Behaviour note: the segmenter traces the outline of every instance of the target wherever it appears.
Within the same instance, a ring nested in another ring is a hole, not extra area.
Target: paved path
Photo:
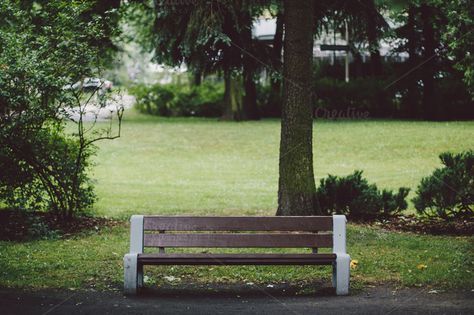
[[[387,287],[374,288],[345,297],[338,297],[324,292],[313,295],[298,296],[280,291],[272,292],[245,289],[240,290],[203,292],[176,288],[169,290],[148,290],[139,297],[129,298],[125,297],[119,292],[97,292],[55,291],[47,290],[32,292],[22,292],[9,289],[0,289],[0,314],[102,314],[217,314],[327,314],[474,314],[474,292],[470,291],[445,293],[429,293],[425,290],[417,289],[409,289],[397,290]]]
[[[72,108],[67,110],[69,116],[72,120],[77,121],[79,120],[79,112],[83,110],[83,121],[101,121],[108,120],[112,117],[116,115],[118,108],[123,107],[125,110],[130,108],[134,105],[135,101],[134,96],[127,94],[113,94],[115,95],[110,95],[104,107],[98,106],[96,99],[92,99],[88,105],[84,108],[78,108],[80,107]]]

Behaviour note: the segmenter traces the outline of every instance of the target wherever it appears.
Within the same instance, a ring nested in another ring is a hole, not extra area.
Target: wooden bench
[[[133,215],[131,219],[130,252],[124,256],[124,288],[125,294],[136,294],[138,289],[143,286],[143,265],[333,265],[333,277],[332,281],[338,295],[347,295],[349,291],[350,258],[346,251],[346,219],[344,215],[323,216],[261,217],[150,216]],[[311,248],[313,253],[293,254],[247,253],[243,254],[223,253],[165,253],[165,248]],[[155,253],[144,253],[144,247],[154,247],[160,249]],[[332,248],[332,253],[318,253],[317,248]]]

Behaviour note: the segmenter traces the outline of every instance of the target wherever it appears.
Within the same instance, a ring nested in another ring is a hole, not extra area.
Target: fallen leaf
[[[350,269],[356,269],[359,262],[357,261],[359,260],[354,260],[356,259],[352,260],[351,259],[350,265]]]
[[[425,264],[419,264],[415,267],[419,270],[423,270],[427,268],[427,265]]]

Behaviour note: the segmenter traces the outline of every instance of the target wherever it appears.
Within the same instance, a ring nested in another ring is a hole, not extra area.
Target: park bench
[[[172,216],[154,216],[132,215],[131,220],[130,252],[124,256],[124,294],[136,294],[138,289],[143,286],[143,265],[333,265],[332,283],[336,290],[336,295],[346,295],[349,291],[350,258],[346,251],[346,219],[344,215],[324,216],[253,217]],[[311,248],[311,252],[298,254],[290,253],[244,253],[166,253],[164,248]],[[144,253],[144,247],[150,247],[159,248],[158,252],[150,253]],[[318,248],[332,248],[332,253],[318,253]]]

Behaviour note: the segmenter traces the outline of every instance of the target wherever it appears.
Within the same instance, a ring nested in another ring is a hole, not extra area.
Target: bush
[[[474,118],[474,104],[468,91],[462,79],[454,75],[450,75],[443,78],[435,80],[435,92],[434,102],[432,105],[434,114],[436,119],[449,120],[459,119],[462,120],[470,119]]]
[[[413,201],[418,213],[430,217],[438,217],[446,220],[459,219],[468,219],[472,220],[474,217],[474,151],[467,151],[457,154],[447,152],[442,153],[439,157],[444,166],[435,170],[430,176],[423,178],[417,189],[416,196]]]
[[[136,106],[139,111],[149,114],[154,115],[165,116],[169,116],[169,103],[175,96],[171,85],[163,85],[157,84],[150,87],[143,85],[136,85],[130,88],[128,91],[136,97]]]
[[[174,116],[187,116],[210,117],[218,117],[222,115],[223,111],[222,101],[224,96],[224,87],[222,83],[203,82],[201,85],[193,87],[189,89],[185,88],[177,89],[175,98],[171,104],[172,111]]]
[[[26,211],[49,211],[68,219],[81,214],[91,207],[94,200],[92,185],[87,173],[95,141],[110,138],[108,133],[84,125],[82,120],[85,110],[84,97],[79,90],[70,87],[83,77],[95,77],[99,74],[94,69],[100,68],[103,60],[96,57],[108,54],[103,45],[108,28],[106,18],[96,17],[86,20],[85,14],[90,8],[91,3],[56,0],[26,3],[10,0],[5,0],[0,3],[0,15],[9,17],[8,23],[0,23],[0,204]],[[65,123],[70,120],[75,121],[75,133],[66,134]]]
[[[352,219],[361,220],[366,220],[381,219],[398,214],[407,208],[407,203],[404,199],[408,196],[409,188],[400,187],[397,193],[387,190],[379,191],[375,184],[369,184],[367,180],[362,177],[362,171],[355,171],[354,173],[345,177],[341,177],[330,175],[326,178],[321,179],[320,184],[316,191],[316,196],[323,214],[329,215],[334,214],[343,214]]]
[[[144,113],[162,116],[186,116],[209,117],[218,117],[222,115],[222,103],[224,92],[224,88],[222,83],[217,83],[205,82],[200,85],[191,87],[174,84],[165,84],[167,85],[156,84],[151,86],[141,85],[137,85],[130,88],[130,93],[136,97],[137,101],[137,109]]]
[[[0,169],[4,170],[0,176],[0,197],[8,206],[25,211],[43,210],[70,217],[79,213],[83,213],[90,208],[95,200],[92,183],[87,174],[87,169],[89,165],[89,159],[93,152],[93,147],[81,147],[79,139],[65,135],[62,125],[54,125],[48,126],[26,134],[17,134],[14,143],[0,149]]]
[[[395,115],[396,109],[393,100],[394,97],[390,91],[386,90],[384,81],[379,79],[354,79],[347,83],[341,80],[324,78],[314,82],[315,106],[314,110],[316,118],[325,118],[324,113],[335,110],[345,112],[350,109],[355,110],[359,112],[368,111],[371,117],[390,117]]]

